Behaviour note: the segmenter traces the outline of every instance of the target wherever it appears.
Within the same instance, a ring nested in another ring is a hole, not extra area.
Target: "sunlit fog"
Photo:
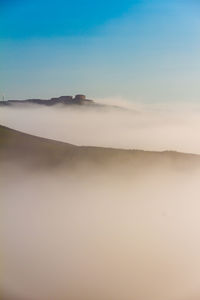
[[[110,100],[111,105],[99,108],[91,107],[67,107],[60,105],[52,107],[43,107],[35,105],[18,105],[10,107],[5,107],[0,109],[1,124],[13,128],[32,134],[78,145],[86,145],[118,148],[152,150],[158,151],[167,150],[171,150],[194,153],[200,153],[200,141],[198,137],[200,126],[200,107],[197,105],[163,105],[133,104],[124,101],[123,107],[119,101],[114,102]],[[105,103],[109,105],[109,98]],[[99,100],[99,103],[104,103],[103,101]]]
[[[80,148],[75,167],[62,164],[50,168],[29,164],[23,164],[23,160],[31,160],[34,153],[28,156],[28,152],[12,161],[9,157],[3,160],[1,171],[1,191],[3,214],[2,218],[3,264],[2,289],[5,299],[18,300],[64,300],[68,299],[115,300],[198,300],[200,293],[200,230],[199,205],[200,193],[199,186],[200,164],[197,156],[168,152],[161,154],[150,154],[146,151],[133,152],[129,157],[126,152],[112,149],[109,156],[105,149],[101,149],[99,156],[105,161],[105,165],[96,161],[93,148],[88,152]],[[82,107],[72,108],[60,106],[51,108],[31,106],[9,107],[1,107],[1,123],[6,126],[39,136],[67,142],[77,145],[87,145],[119,148],[149,150],[172,150],[197,153],[200,151],[200,142],[198,141],[199,113],[191,108],[178,108],[131,105],[122,108],[112,102],[112,106],[96,108],[90,107]],[[41,153],[42,157],[46,157],[49,153]],[[66,149],[65,157],[69,155]]]

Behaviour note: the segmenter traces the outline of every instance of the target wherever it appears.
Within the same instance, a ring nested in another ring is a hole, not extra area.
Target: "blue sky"
[[[66,0],[0,0],[0,30],[1,62],[0,75],[1,79],[0,96],[4,93],[9,98],[49,97],[67,94],[85,93],[89,98],[102,97],[120,97],[138,101],[198,101],[200,97],[200,6],[198,1],[188,0],[171,0],[167,1],[149,0],[138,1],[130,0],[103,0],[99,1],[85,0],[70,1]]]

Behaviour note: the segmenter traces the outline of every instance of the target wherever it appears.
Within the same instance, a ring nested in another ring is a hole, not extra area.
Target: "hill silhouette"
[[[5,162],[16,162],[27,165],[30,165],[34,167],[53,167],[62,165],[73,166],[90,163],[102,168],[108,168],[112,165],[113,168],[118,168],[119,166],[125,169],[128,168],[136,169],[141,166],[149,167],[150,166],[156,167],[161,163],[165,165],[169,168],[187,168],[196,166],[196,167],[200,165],[200,158],[198,155],[181,153],[177,152],[169,151],[158,152],[138,150],[128,150],[107,148],[95,147],[77,146],[70,144],[31,135],[27,134],[8,128],[4,126],[0,126],[0,161]]]
[[[92,100],[86,99],[86,96],[81,94],[79,94],[74,97],[72,96],[64,96],[56,97],[49,99],[32,99],[20,100],[16,100],[0,101],[0,106],[7,106],[15,104],[37,104],[41,105],[52,106],[57,104],[72,105],[86,105],[84,104],[90,105],[94,104],[94,101]]]

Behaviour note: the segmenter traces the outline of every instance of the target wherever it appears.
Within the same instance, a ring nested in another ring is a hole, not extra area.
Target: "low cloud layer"
[[[118,148],[135,149],[154,150],[158,151],[163,150],[172,150],[195,153],[200,153],[200,141],[199,137],[200,121],[200,107],[197,105],[178,105],[172,104],[167,106],[157,105],[143,105],[124,101],[124,100],[101,99],[98,103],[109,103],[114,106],[101,108],[81,107],[66,107],[62,106],[46,107],[31,105],[33,106],[4,107],[0,108],[0,112],[1,124],[32,134],[78,145],[87,145]],[[123,107],[123,109],[116,108],[115,105]]]
[[[81,171],[70,172],[60,169],[55,172],[31,173],[13,166],[8,168],[1,181],[1,194],[3,198],[3,257],[3,275],[1,281],[3,286],[2,290],[5,295],[10,295],[11,299],[30,300],[61,300],[72,299],[81,300],[85,299],[110,300],[189,300],[199,299],[200,291],[200,265],[199,254],[200,250],[199,197],[199,171],[190,172],[168,171],[162,166],[159,171],[146,169],[141,163],[141,169],[131,174],[131,169],[127,175],[114,174],[87,168]]]
[[[171,158],[162,160],[162,156],[156,156],[144,159],[145,152],[142,156],[137,155],[137,163],[131,165],[126,160],[126,168],[121,169],[120,160],[115,160],[106,167],[93,163],[71,169],[61,164],[56,168],[36,170],[23,167],[22,161],[13,163],[9,161],[1,164],[0,185],[3,214],[1,231],[3,271],[1,278],[1,289],[3,298],[11,300],[130,300],[197,300],[200,296],[200,220],[199,216],[200,206],[199,202],[200,196],[199,185],[200,171],[197,165],[184,166],[184,160],[188,156],[182,156],[183,165],[176,165]],[[124,110],[114,107],[97,109],[86,107],[71,108],[62,106],[49,108],[39,106],[5,107],[0,109],[2,124],[33,134],[80,145],[87,145],[160,150],[170,149],[188,152],[200,153],[200,143],[198,139],[199,122],[200,111],[190,107],[173,107],[143,106],[128,104]],[[178,154],[173,154],[175,162]]]

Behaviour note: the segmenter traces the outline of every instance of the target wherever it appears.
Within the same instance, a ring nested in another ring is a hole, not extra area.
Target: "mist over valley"
[[[197,126],[198,113],[191,110],[184,116],[180,112],[150,108],[128,107],[123,111],[111,106],[102,108],[85,106],[71,107],[58,106],[50,107],[38,107],[31,104],[27,106],[0,107],[1,123],[5,126],[0,126],[0,151],[1,177],[0,184],[3,214],[2,221],[2,240],[3,274],[1,282],[3,299],[16,300],[48,300],[61,299],[138,300],[197,300],[200,294],[200,261],[199,257],[200,245],[199,203],[200,193],[199,189],[200,161],[196,131],[192,135],[188,134]]]

